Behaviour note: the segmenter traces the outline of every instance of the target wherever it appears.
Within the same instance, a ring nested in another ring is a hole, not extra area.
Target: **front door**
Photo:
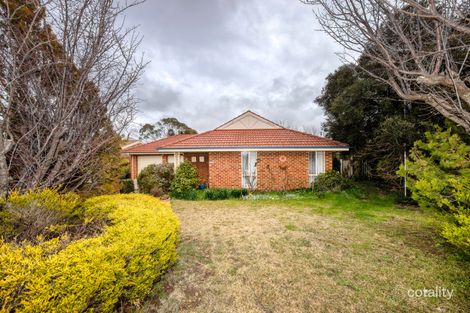
[[[202,184],[208,185],[209,177],[209,165],[208,167],[209,161],[209,157],[208,153],[185,153],[184,157],[186,161],[188,161],[192,163],[197,169],[199,181]]]

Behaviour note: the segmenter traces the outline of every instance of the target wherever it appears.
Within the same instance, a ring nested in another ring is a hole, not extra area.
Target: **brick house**
[[[131,178],[135,179],[140,171],[148,164],[173,163],[175,168],[185,160],[192,162],[197,169],[200,181],[212,188],[248,188],[262,190],[278,190],[308,188],[318,174],[331,170],[333,166],[333,153],[350,150],[347,144],[321,137],[285,128],[250,111],[247,111],[213,130],[194,135],[178,135],[135,146],[123,151],[131,157]]]

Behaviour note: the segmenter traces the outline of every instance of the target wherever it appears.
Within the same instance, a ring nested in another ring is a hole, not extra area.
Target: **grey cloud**
[[[153,122],[164,116],[174,116],[200,131],[211,129],[240,113],[249,109],[276,121],[283,120],[292,125],[319,127],[324,118],[322,110],[312,102],[319,95],[326,76],[340,64],[335,54],[340,48],[324,34],[316,31],[319,27],[315,23],[311,8],[295,0],[236,0],[200,0],[196,1],[178,0],[169,1],[149,0],[128,12],[127,23],[140,25],[144,38],[141,49],[151,62],[146,71],[143,82],[137,91],[137,96],[142,99],[137,118],[138,123]]]

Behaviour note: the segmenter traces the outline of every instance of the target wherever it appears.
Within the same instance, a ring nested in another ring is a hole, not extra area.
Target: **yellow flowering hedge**
[[[105,312],[113,311],[120,300],[134,302],[148,294],[155,280],[177,259],[176,247],[179,230],[179,222],[170,205],[150,196],[138,194],[96,196],[83,202],[85,219],[90,223],[95,219],[106,219],[108,224],[99,236],[72,241],[64,247],[65,238],[56,238],[34,246],[28,245],[17,247],[0,241],[0,303],[2,311],[31,312],[90,312],[94,311]]]

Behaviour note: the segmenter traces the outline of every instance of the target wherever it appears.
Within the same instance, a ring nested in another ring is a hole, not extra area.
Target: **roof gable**
[[[250,111],[246,111],[246,112],[238,116],[231,120],[216,128],[216,130],[224,130],[245,129],[282,129],[283,127],[261,116]]]

